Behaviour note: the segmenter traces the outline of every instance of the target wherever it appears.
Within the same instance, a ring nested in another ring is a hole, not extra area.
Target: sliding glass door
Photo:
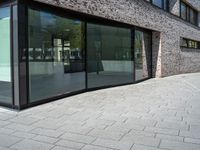
[[[30,8],[28,12],[29,16],[29,55],[29,91],[30,102],[35,102],[40,100],[49,98],[85,89],[85,68],[84,39],[83,35],[84,27],[84,23],[79,20],[70,19],[45,12],[31,9]]]
[[[132,48],[131,29],[117,27],[107,26],[95,24],[88,23],[87,26],[87,60],[88,82],[88,88],[93,88],[105,86],[110,86],[122,84],[129,83],[133,82],[133,69],[132,52]]]
[[[5,8],[0,8],[0,101],[1,103],[12,104],[12,89],[11,70],[11,56],[10,31],[10,7],[3,7]]]
[[[134,31],[134,28],[105,25],[70,18],[58,15],[48,12],[29,8],[28,13],[28,42],[29,50],[28,48],[29,88],[29,102],[31,103],[71,93],[89,89],[120,85],[124,84],[133,83],[136,81],[149,78],[151,75],[151,33],[138,30]]]

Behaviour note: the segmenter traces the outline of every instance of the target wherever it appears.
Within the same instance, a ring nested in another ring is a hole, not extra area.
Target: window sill
[[[200,53],[200,48],[195,49],[197,48],[193,48],[181,47],[181,51],[184,52],[195,52]]]

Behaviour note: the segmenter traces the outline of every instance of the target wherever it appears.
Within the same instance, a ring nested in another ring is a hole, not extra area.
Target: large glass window
[[[12,91],[11,72],[11,60],[10,37],[10,7],[6,7],[4,8],[0,8],[0,102],[12,104]]]
[[[87,60],[88,82],[88,88],[91,88],[111,85],[115,85],[133,82],[133,69],[132,52],[132,48],[131,31],[130,29],[115,27],[101,25],[93,24],[87,24]]]
[[[58,16],[53,14],[35,10],[29,9],[28,13],[29,19],[28,25],[29,31],[29,78],[30,98],[30,102],[34,102],[39,100],[80,90],[85,89],[85,83],[84,46],[83,39],[84,24],[79,20],[70,19]]]
[[[180,17],[185,20],[195,25],[197,25],[198,21],[198,12],[190,6],[185,3],[186,2],[181,1]]]
[[[135,77],[136,81],[148,78],[151,76],[151,34],[137,30],[135,32],[135,67],[136,75]]]
[[[88,88],[97,88],[107,86],[111,86],[129,83],[133,83],[136,69],[136,80],[145,79],[151,76],[151,34],[145,33],[147,32],[136,31],[136,41],[134,41],[132,29],[91,23],[86,23],[77,19],[71,19],[48,12],[36,10],[29,8],[28,13],[28,43],[29,47],[28,51],[29,85],[29,98],[30,102],[34,102],[77,91],[84,90],[86,87],[86,82]],[[135,45],[135,63],[134,60],[134,43]],[[85,71],[87,69],[87,77]],[[85,48],[87,48],[85,53]]]
[[[168,10],[168,6],[169,4],[168,0],[151,0],[152,4],[153,4],[161,8],[161,9]]]

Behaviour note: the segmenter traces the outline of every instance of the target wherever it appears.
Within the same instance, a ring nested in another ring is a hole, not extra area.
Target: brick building
[[[19,109],[25,108],[60,98],[90,90],[115,86],[136,83],[154,77],[164,77],[183,73],[200,72],[200,4],[199,0],[94,0],[4,0],[0,2],[0,42],[1,48],[0,63],[0,101],[1,105]]]

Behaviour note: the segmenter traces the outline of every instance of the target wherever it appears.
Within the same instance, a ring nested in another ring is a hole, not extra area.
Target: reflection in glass
[[[136,81],[140,80],[145,79],[151,76],[151,34],[146,33],[141,31],[137,31],[136,29],[135,34],[135,68],[136,73],[135,77]]]
[[[187,15],[187,9],[185,4],[181,2],[181,18],[185,20],[188,18]]]
[[[133,82],[133,64],[131,50],[132,52],[131,43],[131,30],[129,29],[114,27],[99,25],[92,24],[88,24],[87,27],[87,58],[88,84],[88,88],[91,88],[112,85],[116,85],[120,84]]]
[[[168,10],[169,5],[169,1],[167,0],[163,0],[164,7],[163,5],[164,9],[164,10]]]
[[[184,2],[182,0],[181,3],[181,8],[180,6],[181,9],[180,14],[181,18],[195,25],[197,25],[198,17],[198,12],[190,6]]]
[[[10,7],[6,7],[4,8],[0,8],[0,47],[0,102],[12,104],[12,93],[11,74],[11,63],[10,57],[11,59],[10,48]]]
[[[164,0],[152,0],[152,3],[157,6],[161,8],[162,8],[162,1]]]
[[[186,39],[182,38],[181,37],[181,41],[180,45],[183,47],[188,47],[188,43]]]
[[[29,67],[30,101],[32,102],[47,98],[54,96],[60,95],[71,92],[81,90],[85,88],[85,73],[84,62],[83,39],[83,24],[81,21],[64,18],[56,15],[40,11],[29,9]]]
[[[190,9],[190,22],[193,24],[197,24],[197,19],[198,21],[197,17],[197,13],[192,9]]]

